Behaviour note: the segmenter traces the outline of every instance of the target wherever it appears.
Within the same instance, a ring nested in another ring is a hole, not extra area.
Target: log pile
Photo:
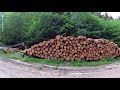
[[[49,58],[61,60],[69,60],[67,61],[72,60],[98,60],[104,58],[112,57],[113,58],[120,56],[120,49],[117,44],[113,43],[115,42],[110,42],[109,40],[103,39],[98,39],[86,38],[85,36],[73,37],[67,36],[69,37],[64,37],[60,35],[57,35],[55,39],[52,39],[48,41],[44,41],[39,43],[40,44],[36,44],[32,46],[30,47],[32,48],[26,49],[23,51],[24,53],[25,54],[36,57],[49,59]]]
[[[23,50],[27,48],[27,47],[24,42],[20,43],[19,43],[15,45],[7,46],[9,48],[17,48]]]
[[[12,48],[4,47],[0,47],[0,51],[2,51],[6,54],[7,54],[11,52],[19,52],[19,49],[17,48]]]

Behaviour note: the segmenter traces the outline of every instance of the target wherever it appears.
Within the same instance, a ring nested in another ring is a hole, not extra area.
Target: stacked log
[[[7,54],[7,53],[14,52],[19,52],[21,48],[22,50],[27,49],[27,47],[24,42],[20,43],[19,43],[15,45],[3,47],[0,47],[0,51],[2,51]]]
[[[114,58],[120,56],[120,50],[118,46],[118,45],[113,42],[108,41],[110,40],[102,39],[98,39],[86,38],[85,36],[73,37],[67,36],[69,37],[64,37],[60,35],[57,35],[55,39],[52,39],[48,41],[44,41],[39,43],[40,44],[36,44],[32,46],[30,47],[32,48],[27,49],[26,48],[23,52],[28,55],[35,57],[43,58],[47,59],[52,58],[52,59],[65,60],[69,61],[70,60],[98,60],[103,58],[107,58],[109,57]]]
[[[19,43],[15,45],[7,46],[9,48],[15,48],[23,50],[28,48],[27,47],[24,42],[20,43]]]
[[[17,48],[12,48],[4,47],[0,47],[0,51],[2,51],[6,54],[7,54],[11,52],[19,52],[19,49]]]

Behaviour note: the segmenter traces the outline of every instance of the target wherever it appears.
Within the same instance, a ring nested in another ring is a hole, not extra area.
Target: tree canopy
[[[83,35],[87,37],[94,38],[103,38],[111,40],[120,45],[120,23],[119,18],[115,20],[110,16],[110,18],[107,14],[103,15],[102,16],[100,12],[3,12],[4,17],[3,18],[3,22],[4,26],[3,33],[1,27],[2,21],[1,12],[0,15],[0,42],[2,42],[8,45],[16,44],[21,42],[25,42],[30,46],[36,43],[38,43],[42,41],[47,40],[54,38],[55,38],[56,35],[71,36],[78,36]]]

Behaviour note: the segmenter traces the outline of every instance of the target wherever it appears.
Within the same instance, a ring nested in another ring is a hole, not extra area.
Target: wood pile
[[[9,48],[17,48],[23,50],[27,48],[27,47],[24,42],[20,43],[19,43],[15,45],[7,46]]]
[[[44,58],[49,59],[49,58],[61,60],[69,60],[67,61],[72,60],[98,60],[104,58],[112,57],[113,58],[120,56],[120,49],[117,44],[113,43],[115,42],[110,42],[109,40],[103,39],[98,39],[86,38],[85,36],[73,37],[67,36],[69,37],[64,37],[60,35],[57,35],[55,39],[52,39],[48,41],[44,41],[39,43],[40,44],[36,44],[32,46],[30,47],[32,48],[26,49],[24,50],[23,53],[34,57]]]
[[[11,52],[19,52],[19,49],[17,48],[12,48],[4,47],[0,47],[0,51],[2,51],[6,54],[7,54]]]

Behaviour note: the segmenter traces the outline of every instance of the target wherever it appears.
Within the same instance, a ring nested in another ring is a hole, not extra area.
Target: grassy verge
[[[27,56],[23,57],[20,56],[19,53],[13,53],[5,54],[2,52],[0,52],[0,56],[4,56],[8,58],[17,59],[22,60],[20,61],[30,62],[34,62],[46,64],[50,65],[61,66],[96,66],[101,65],[110,64],[114,62],[119,62],[120,60],[120,56],[119,58],[111,59],[111,58],[99,60],[100,61],[80,61],[82,60],[74,61],[61,61],[53,59],[43,59],[35,58]]]

